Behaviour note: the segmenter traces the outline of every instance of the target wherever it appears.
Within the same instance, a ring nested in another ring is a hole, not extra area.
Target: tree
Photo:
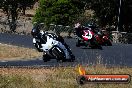
[[[7,16],[10,29],[12,32],[15,32],[16,28],[17,24],[16,26],[16,21],[18,17],[18,13],[21,8],[23,8],[23,12],[25,15],[25,12],[26,8],[32,5],[33,5],[36,0],[1,0],[0,3],[1,1],[0,6],[0,8],[3,9],[4,12],[6,12]]]
[[[2,8],[4,12],[6,12],[9,24],[10,29],[13,33],[15,31],[16,27],[16,22],[18,15],[18,0],[3,0],[3,4],[2,2],[1,8]],[[11,17],[11,21],[10,19]]]
[[[87,9],[91,9],[94,10],[96,16],[99,21],[100,25],[102,26],[109,25],[113,25],[114,24],[116,19],[115,20],[115,16],[119,13],[118,12],[117,6],[118,8],[117,4],[117,0],[87,0],[86,4],[87,2]]]
[[[124,31],[131,32],[132,32],[132,1],[130,0],[122,0],[122,16],[121,14],[122,19],[120,20],[122,20],[122,24],[124,29]]]
[[[22,8],[23,14],[24,15],[25,15],[25,11],[27,7],[31,7],[35,4],[34,3],[38,1],[39,0],[19,0],[19,6],[21,10]]]
[[[113,25],[118,26],[118,22],[119,10],[120,0],[82,0],[87,3],[87,9],[91,9],[94,10],[96,16],[99,21],[98,23],[102,26],[104,26],[109,25],[109,26]],[[121,10],[120,19],[120,27],[121,25],[123,29],[119,30],[122,31],[126,31],[127,29],[127,31],[132,29],[132,24],[131,26],[132,22],[132,1],[130,0],[122,0]]]
[[[80,2],[71,0],[40,0],[40,6],[36,12],[36,13],[34,17],[33,22],[43,22],[47,25],[51,23],[53,23],[59,25],[71,25],[76,19],[79,15],[80,14],[83,12],[83,7],[84,7],[83,3],[81,4],[80,5],[81,1]]]

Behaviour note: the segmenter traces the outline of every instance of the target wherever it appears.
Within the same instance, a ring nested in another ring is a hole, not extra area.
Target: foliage
[[[116,9],[117,7],[117,0],[109,0],[111,1],[105,0],[85,0],[87,4],[87,9],[91,9],[94,10],[95,14],[98,19],[101,26],[104,26],[110,24],[108,25],[113,25],[115,22],[115,15],[116,17],[118,13],[118,9]]]
[[[128,32],[132,32],[132,0],[123,0],[122,5],[122,16],[121,14],[122,18],[121,21],[122,19],[122,24],[123,24],[126,31]]]
[[[104,26],[109,25],[109,26],[113,25],[118,26],[118,21],[119,11],[119,5],[120,7],[119,2],[121,0],[82,0],[85,1],[87,4],[87,9],[91,9],[94,10],[96,15],[99,20],[99,24],[102,26]],[[124,28],[126,31],[130,29],[129,27],[132,27],[131,22],[132,24],[132,19],[131,14],[132,16],[132,9],[131,11],[132,5],[132,1],[130,0],[122,0],[121,9],[120,21],[119,25],[120,24],[119,26],[122,26],[119,28]],[[124,31],[122,30],[124,29],[120,30],[120,31]]]
[[[76,19],[83,11],[84,4],[81,2],[76,1],[72,0],[40,0],[40,6],[36,12],[36,14],[33,20],[35,22],[44,22],[46,24],[55,23],[53,24],[62,25],[71,25]]]
[[[25,11],[27,7],[28,7],[32,8],[34,4],[37,0],[19,0],[19,3],[20,7],[19,5],[20,9],[24,10],[23,11],[23,15],[25,15]]]
[[[18,17],[18,12],[22,9],[23,10],[23,14],[25,14],[25,12],[26,8],[32,6],[36,0],[0,0],[0,8],[3,9],[4,13],[5,11],[7,15],[10,28],[10,30],[14,32],[16,28],[16,21]],[[8,19],[12,18],[11,19],[11,20]]]

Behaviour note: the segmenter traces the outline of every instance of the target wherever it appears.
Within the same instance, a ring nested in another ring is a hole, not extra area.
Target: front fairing
[[[91,31],[89,30],[85,30],[83,31],[84,33],[82,36],[85,41],[87,41],[93,38],[93,34],[95,34]]]
[[[54,39],[49,37],[48,35],[47,38],[47,42],[44,44],[40,44],[42,45],[42,49],[45,51],[49,51],[53,46],[58,44],[58,41],[54,40]]]

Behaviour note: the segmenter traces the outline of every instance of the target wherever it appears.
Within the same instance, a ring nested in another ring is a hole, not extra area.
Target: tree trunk
[[[27,7],[23,6],[23,15],[25,15],[25,12],[26,8]]]

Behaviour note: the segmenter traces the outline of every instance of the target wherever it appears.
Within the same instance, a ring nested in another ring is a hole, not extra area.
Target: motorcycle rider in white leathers
[[[71,50],[70,50],[68,45],[64,42],[64,39],[60,36],[58,36],[52,33],[45,32],[41,30],[39,30],[39,25],[37,28],[37,26],[33,28],[31,33],[33,37],[33,44],[36,44],[36,39],[37,39],[41,40],[38,42],[40,42],[37,47],[39,48],[37,49],[39,49],[43,52],[44,51],[45,52],[49,50],[53,45],[57,45],[58,46],[62,49],[64,50],[62,51],[64,51],[66,55],[66,59],[69,59],[70,57],[69,53],[70,54],[72,55],[72,54]]]

